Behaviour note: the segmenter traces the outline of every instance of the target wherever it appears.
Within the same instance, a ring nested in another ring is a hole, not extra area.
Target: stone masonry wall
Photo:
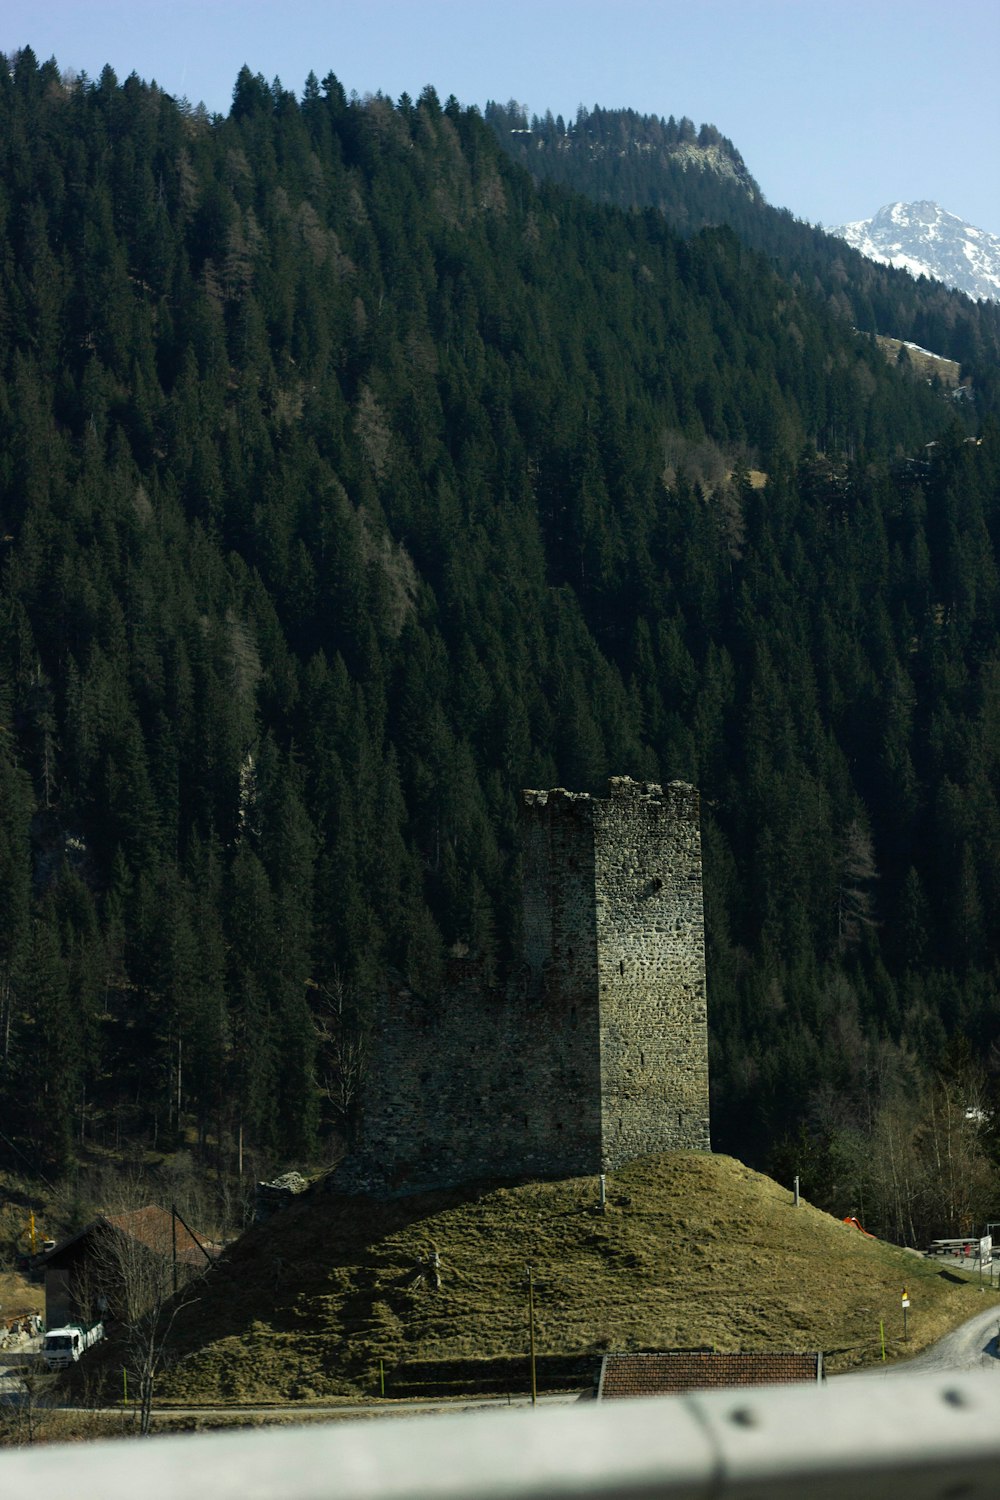
[[[523,984],[500,992],[477,981],[474,965],[455,965],[454,982],[430,1002],[399,988],[384,999],[362,1104],[359,1151],[336,1173],[337,1188],[403,1192],[492,1178],[566,1177],[593,1172],[600,1152],[600,1099],[599,1058],[591,1030],[582,1025],[572,1003],[546,1007]]]
[[[602,1157],[610,1169],[642,1153],[680,1148],[710,1149],[706,997],[701,858],[698,793],[680,782],[664,787],[613,779],[610,798],[595,802],[595,877],[602,1096]]]
[[[489,987],[475,962],[455,961],[442,994],[425,1000],[399,987],[384,997],[362,1100],[359,1149],[337,1173],[334,1186],[345,1190],[410,1191],[488,1178],[553,1177],[594,1174],[646,1152],[679,1147],[708,1148],[707,1046],[698,797],[694,789],[676,782],[665,789],[617,777],[606,800],[558,789],[523,793],[523,965],[503,989]]]

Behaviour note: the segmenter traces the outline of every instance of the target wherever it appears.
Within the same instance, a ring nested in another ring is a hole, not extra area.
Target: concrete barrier
[[[980,1373],[949,1377],[908,1374],[887,1382],[840,1380],[827,1385],[742,1389],[613,1404],[460,1413],[385,1423],[371,1420],[301,1428],[14,1450],[0,1453],[0,1495],[69,1493],[78,1500],[252,1500],[655,1500],[885,1500],[995,1500],[1000,1490],[1000,1383]]]

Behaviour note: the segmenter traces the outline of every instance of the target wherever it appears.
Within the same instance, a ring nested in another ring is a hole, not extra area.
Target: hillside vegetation
[[[950,388],[958,386],[960,382],[961,368],[957,361],[951,360],[890,337],[879,335],[876,341],[889,359],[901,363],[908,360],[916,371],[924,378],[931,382],[936,377],[944,385]]]
[[[26,49],[0,65],[0,1080],[4,1150],[20,1169],[71,1175],[81,1146],[129,1154],[187,1144],[217,1169],[329,1160],[350,1120],[350,1068],[389,970],[433,1004],[448,951],[477,953],[498,972],[518,949],[518,792],[524,786],[601,790],[608,774],[696,783],[703,799],[714,1140],[760,1164],[794,1148],[809,1192],[846,1208],[863,1195],[886,1234],[925,1233],[995,1209],[982,1155],[998,1019],[1000,912],[1000,430],[982,405],[954,401],[881,353],[873,333],[886,331],[965,358],[914,328],[855,328],[823,285],[758,255],[725,226],[679,237],[655,210],[631,213],[531,180],[476,111],[435,96],[350,99],[332,74],[294,94],[243,69],[227,117],[208,117],[133,76],[65,79]],[[929,1168],[954,1159],[921,1135],[929,1120],[952,1122],[976,1161],[944,1189]],[[875,1138],[927,1166],[874,1192]]]
[[[653,208],[680,234],[691,234],[710,225],[727,224],[737,232],[742,242],[768,256],[794,284],[811,288],[844,320],[863,331],[911,341],[958,361],[977,381],[985,408],[997,412],[1000,401],[1000,312],[994,302],[978,302],[939,283],[869,261],[837,236],[796,219],[788,210],[768,204],[735,146],[712,125],[639,114],[632,109],[580,108],[574,118],[527,116],[521,105],[489,103],[485,113],[505,150],[539,180],[562,184],[598,202],[636,211]]]
[[[180,1325],[179,1359],[162,1387],[177,1400],[265,1401],[379,1393],[379,1360],[383,1362],[387,1395],[446,1384],[455,1371],[472,1386],[507,1380],[521,1393],[528,1385],[527,1266],[536,1278],[536,1341],[539,1358],[673,1347],[824,1350],[834,1371],[881,1358],[879,1322],[883,1319],[891,1358],[915,1351],[985,1306],[978,1288],[942,1274],[919,1257],[870,1239],[803,1202],[795,1209],[790,1192],[729,1158],[695,1152],[645,1158],[608,1179],[608,1212],[599,1214],[596,1178],[420,1196],[379,1203],[332,1196],[323,1186],[234,1245]],[[902,1345],[901,1287],[911,1293],[910,1343]],[[439,1255],[439,1288],[430,1261]]]

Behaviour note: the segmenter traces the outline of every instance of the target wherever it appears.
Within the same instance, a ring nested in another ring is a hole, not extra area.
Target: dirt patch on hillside
[[[27,1313],[42,1313],[44,1309],[44,1289],[39,1283],[31,1281],[17,1272],[1,1272],[0,1277],[0,1324],[4,1324]]]

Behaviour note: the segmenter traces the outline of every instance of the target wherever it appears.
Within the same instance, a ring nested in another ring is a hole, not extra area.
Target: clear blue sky
[[[236,75],[242,63],[300,94],[307,72],[335,73],[347,91],[417,94],[428,83],[468,105],[515,98],[533,111],[573,115],[581,102],[713,123],[736,144],[769,200],[810,221],[831,225],[871,215],[886,202],[929,198],[981,228],[1000,235],[1000,0],[970,0],[951,8],[934,0],[572,0],[283,0],[0,0],[0,50],[10,52],[28,43],[42,59],[95,76],[108,61],[123,79],[130,71],[218,112],[227,112]]]

